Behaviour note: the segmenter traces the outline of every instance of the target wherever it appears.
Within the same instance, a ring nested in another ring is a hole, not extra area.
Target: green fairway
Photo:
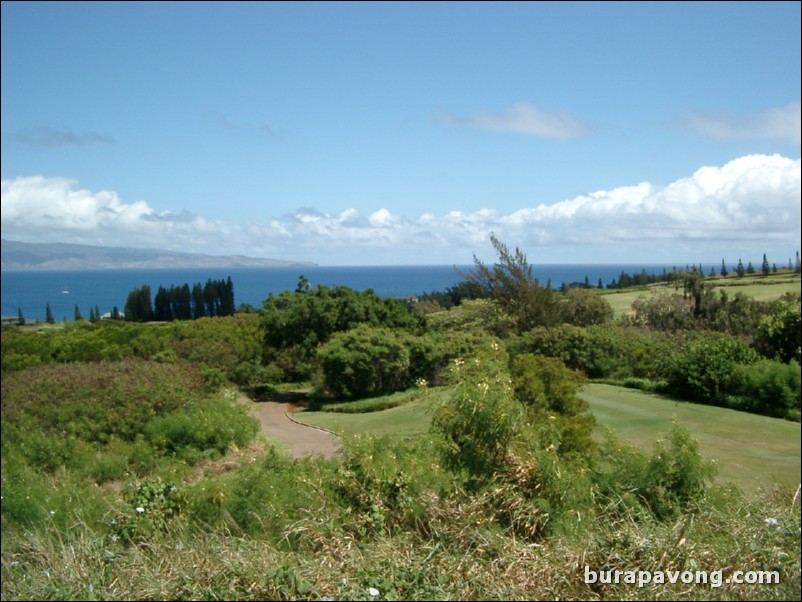
[[[716,289],[722,288],[731,296],[740,293],[759,301],[772,301],[780,298],[783,294],[790,293],[800,294],[800,274],[787,273],[765,276],[747,276],[740,278],[731,274],[726,278],[716,277],[706,279],[705,284]],[[604,299],[612,306],[616,318],[619,318],[631,310],[632,303],[639,298],[647,299],[656,292],[674,291],[674,286],[663,283],[658,283],[647,287],[628,289],[621,291],[604,291]],[[676,291],[682,294],[682,285]]]
[[[727,409],[671,400],[632,389],[600,384],[590,384],[579,395],[589,403],[598,423],[599,432],[608,427],[620,438],[649,450],[656,439],[667,434],[674,419],[686,427],[699,442],[702,454],[708,459],[715,460],[719,466],[719,479],[736,483],[749,492],[776,482],[795,488],[800,482],[800,424]]]
[[[299,421],[308,424],[325,428],[346,437],[358,434],[387,435],[387,434],[404,435],[415,434],[428,431],[431,420],[430,408],[438,395],[434,393],[426,397],[394,408],[375,412],[352,414],[306,411],[295,413],[293,417]]]

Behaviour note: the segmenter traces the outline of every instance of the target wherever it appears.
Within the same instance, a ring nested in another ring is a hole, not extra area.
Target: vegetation
[[[677,274],[618,321],[606,294],[588,287],[558,291],[534,281],[525,255],[492,238],[500,260],[491,268],[480,263],[467,285],[425,299],[425,307],[341,287],[310,287],[302,277],[295,291],[270,296],[258,313],[210,314],[183,321],[189,286],[162,293],[158,323],[82,320],[59,326],[12,325],[2,330],[2,597],[9,599],[549,599],[798,599],[800,594],[800,514],[795,482],[744,495],[735,485],[715,481],[716,469],[682,421],[666,425],[664,408],[659,437],[634,447],[598,429],[615,415],[588,380],[613,382],[696,402],[714,425],[726,406],[751,420],[755,449],[772,437],[758,413],[800,421],[799,294],[759,301],[715,290],[712,279],[692,270]],[[339,458],[292,461],[259,437],[257,424],[239,398],[237,386],[267,392],[297,381],[310,382],[315,406],[326,410],[326,425],[344,432],[344,450]],[[776,571],[779,584],[648,584],[587,582],[587,571],[619,570],[688,571]],[[638,391],[638,415],[650,414],[649,396]],[[141,289],[125,312],[148,303]],[[738,462],[735,451],[721,461]],[[774,278],[763,269],[755,278]]]

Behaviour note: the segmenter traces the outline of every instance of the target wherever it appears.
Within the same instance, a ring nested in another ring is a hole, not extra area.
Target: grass
[[[719,466],[719,480],[734,482],[749,493],[778,482],[794,489],[800,482],[800,424],[723,408],[676,401],[641,391],[603,384],[590,384],[579,395],[589,403],[600,429],[610,428],[618,438],[648,449],[657,438],[667,433],[674,418],[689,429],[700,445],[700,450],[705,458],[715,460]]]
[[[363,413],[346,413],[319,411],[305,411],[294,414],[294,418],[305,423],[326,428],[345,437],[361,434],[384,435],[396,435],[403,436],[427,432],[431,423],[431,409],[451,390],[446,388],[432,388],[423,397],[418,390],[407,391],[407,396],[415,399],[385,410]],[[374,402],[380,404],[379,398]],[[390,396],[396,398],[398,394]]]
[[[739,278],[732,273],[725,278],[719,276],[706,279],[705,283],[715,289],[725,288],[730,296],[741,293],[760,301],[774,301],[786,293],[800,293],[800,274],[784,272],[779,274],[773,274],[765,277],[761,275],[746,276]],[[654,292],[665,289],[668,285],[663,283],[642,287],[617,291],[604,292],[604,298],[612,306],[616,319],[630,311],[633,302],[642,297],[648,297]],[[681,285],[679,291],[681,293]]]
[[[699,442],[702,454],[719,465],[719,481],[735,483],[750,494],[777,483],[794,489],[799,483],[801,466],[800,457],[800,424],[723,408],[677,401],[638,390],[602,384],[589,384],[580,395],[589,403],[598,423],[597,430],[598,438],[608,427],[619,438],[649,451],[657,440],[668,433],[675,419],[685,426]],[[427,432],[431,422],[431,408],[450,392],[448,388],[430,389],[427,396],[387,410],[357,414],[304,411],[295,415],[300,421],[329,429],[346,437],[362,434],[407,436]],[[420,395],[413,390],[408,396]]]

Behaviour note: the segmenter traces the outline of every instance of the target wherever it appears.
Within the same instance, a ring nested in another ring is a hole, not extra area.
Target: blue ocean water
[[[471,270],[473,266],[438,265],[434,266],[378,266],[350,267],[315,266],[258,268],[110,269],[80,270],[5,270],[0,272],[2,305],[2,315],[16,317],[20,310],[27,321],[44,320],[48,303],[56,320],[73,320],[77,306],[82,316],[88,319],[91,309],[97,307],[101,314],[111,312],[115,306],[122,312],[129,292],[148,284],[154,296],[159,287],[204,284],[207,280],[232,279],[236,305],[248,304],[258,309],[270,293],[279,293],[284,290],[295,290],[300,276],[306,277],[311,285],[347,286],[355,290],[373,289],[381,297],[406,297],[444,290],[464,279],[459,274]],[[600,280],[606,286],[623,272],[630,274],[660,274],[675,267],[660,265],[533,265],[534,274],[544,287],[549,280],[556,289],[564,283],[585,282],[586,277],[590,285],[597,286]]]

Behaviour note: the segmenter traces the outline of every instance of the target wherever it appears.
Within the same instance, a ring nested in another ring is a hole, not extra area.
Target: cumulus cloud
[[[446,112],[442,112],[437,115],[438,120],[449,125],[473,127],[498,131],[506,131],[526,134],[549,139],[566,139],[582,137],[590,134],[592,130],[588,124],[577,118],[565,112],[547,112],[526,102],[521,102],[515,104],[503,113],[478,113],[466,116],[456,116]]]
[[[44,126],[20,130],[11,135],[17,141],[27,145],[41,147],[84,146],[94,144],[114,144],[115,140],[110,136],[93,132],[74,132],[70,130],[59,129]]]
[[[783,107],[773,108],[763,112],[742,117],[729,115],[714,115],[702,112],[690,112],[684,116],[683,121],[687,127],[698,134],[720,140],[747,139],[775,139],[789,144],[800,145],[800,133],[802,129],[801,107],[800,102],[792,102]]]
[[[721,166],[705,166],[686,177],[664,185],[646,182],[589,193],[548,205],[543,204],[503,214],[492,208],[471,212],[453,210],[440,214],[428,213],[415,217],[400,216],[383,207],[366,216],[351,208],[332,214],[307,207],[267,220],[236,224],[183,212],[156,211],[144,201],[124,203],[115,192],[82,190],[73,179],[30,177],[2,180],[2,236],[13,240],[152,247],[199,252],[310,260],[325,264],[430,263],[470,263],[472,254],[488,248],[491,231],[508,244],[533,252],[541,262],[674,261],[678,254],[698,260],[714,260],[723,253],[742,253],[748,247],[790,256],[800,245],[800,160],[774,155],[748,155]],[[655,255],[660,248],[666,250],[663,256]]]

